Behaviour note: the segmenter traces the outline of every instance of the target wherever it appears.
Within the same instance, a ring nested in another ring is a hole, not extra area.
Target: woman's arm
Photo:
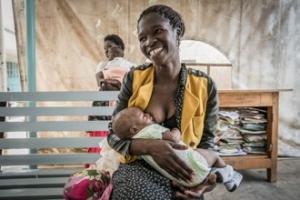
[[[213,139],[214,141],[216,127],[217,123],[219,109],[218,104],[218,99],[216,86],[213,80],[209,77],[208,78],[208,97],[206,110],[204,122],[204,126],[203,135],[199,145],[198,144],[198,148],[202,148],[207,149],[213,148],[214,144]]]
[[[103,73],[104,72],[100,71],[96,73],[96,79],[98,87],[101,87],[101,82],[104,78]]]
[[[100,84],[102,90],[105,91],[119,91],[121,87],[121,82],[119,80],[115,79],[103,79]]]
[[[192,179],[193,171],[190,167],[186,165],[186,163],[177,156],[174,149],[181,150],[186,150],[188,147],[185,145],[180,144],[165,140],[155,139],[133,139],[130,149],[130,153],[134,155],[142,155],[146,154],[151,156],[156,163],[174,177],[178,179],[182,179],[183,180],[188,181]]]

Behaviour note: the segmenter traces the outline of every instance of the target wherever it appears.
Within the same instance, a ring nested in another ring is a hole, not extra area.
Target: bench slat
[[[116,100],[119,92],[117,91],[103,91],[99,92],[91,91],[74,91],[70,92],[62,91],[60,92],[0,92],[0,101],[83,101],[104,100]]]
[[[6,170],[1,173],[0,174],[0,179],[4,179],[9,180],[7,179],[25,178],[50,177],[68,177],[76,172],[80,170],[82,170],[82,168],[60,168],[56,169],[26,169],[15,171],[10,171]]]
[[[114,107],[18,107],[6,108],[0,107],[0,116],[75,116],[86,115],[84,116],[93,115],[111,115],[114,109]]]
[[[38,189],[34,188],[14,189],[0,190],[0,200],[8,200],[12,199],[14,200],[37,199],[63,199],[63,190],[60,186],[59,188],[40,188]]]
[[[0,130],[3,132],[19,132],[30,131],[34,132],[43,131],[89,131],[106,130],[108,129],[108,125],[109,121],[50,121],[44,122],[39,121],[37,122],[0,122]]]
[[[69,138],[71,137],[65,138],[33,138],[11,139],[0,139],[0,149],[20,149],[26,148],[33,149],[48,148],[52,148],[56,147],[57,148],[69,148],[74,147],[74,148],[95,147],[99,147],[99,142],[104,138],[96,137],[85,137]]]
[[[49,154],[43,155],[39,154],[19,155],[6,155],[0,156],[0,166],[19,165],[29,165],[50,164],[75,164],[92,163],[96,162],[100,157],[100,155],[99,154],[87,153],[76,153],[72,154]]]
[[[47,178],[43,178],[39,177],[39,178],[25,178],[19,179],[21,178],[15,179],[9,179],[0,182],[0,189],[8,189],[27,188],[42,188],[55,187],[59,187],[63,188],[68,179],[68,177],[63,177]]]

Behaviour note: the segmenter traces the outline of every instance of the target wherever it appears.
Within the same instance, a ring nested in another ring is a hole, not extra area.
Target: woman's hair
[[[173,29],[177,29],[177,35],[180,39],[184,34],[185,30],[185,25],[183,20],[180,14],[176,11],[170,7],[165,5],[160,5],[154,5],[149,7],[142,12],[138,20],[138,24],[142,18],[143,17],[148,14],[152,13],[156,13],[165,18],[169,19],[169,22]]]
[[[106,41],[110,41],[114,43],[119,46],[122,50],[125,50],[125,46],[123,41],[118,35],[114,34],[112,34],[105,36],[104,41],[104,42]]]

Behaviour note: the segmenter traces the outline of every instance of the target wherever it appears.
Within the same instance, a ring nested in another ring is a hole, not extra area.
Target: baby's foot
[[[225,166],[227,167],[219,168],[214,168],[212,169],[212,173],[215,173],[217,176],[217,182],[221,183],[225,183],[230,181],[232,178],[234,170],[233,170],[232,166],[228,165]]]
[[[233,173],[232,179],[229,181],[224,183],[225,186],[228,191],[232,192],[236,190],[240,184],[242,180],[243,176],[239,173],[235,171]]]

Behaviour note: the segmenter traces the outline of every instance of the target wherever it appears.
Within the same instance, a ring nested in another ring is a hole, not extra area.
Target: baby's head
[[[122,139],[130,138],[140,131],[140,130],[149,125],[153,124],[153,120],[150,114],[144,112],[140,109],[136,107],[131,107],[123,110],[118,113],[113,117],[112,124],[112,129],[115,134]]]

